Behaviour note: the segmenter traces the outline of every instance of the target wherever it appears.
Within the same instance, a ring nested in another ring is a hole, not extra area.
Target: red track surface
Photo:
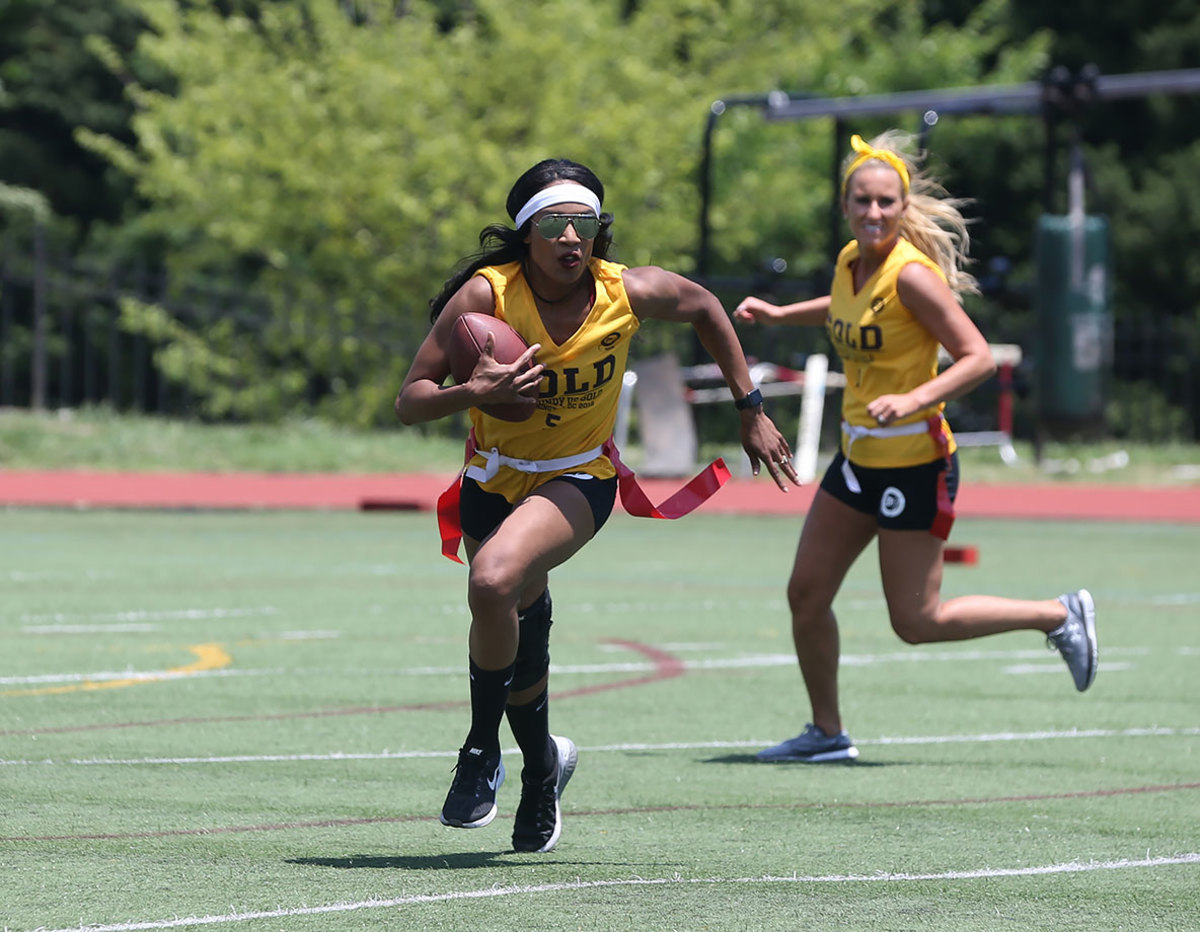
[[[126,473],[75,471],[0,471],[0,506],[161,509],[307,509],[352,510],[379,508],[431,510],[451,477],[444,474],[272,474],[250,473]],[[956,505],[960,517],[1119,520],[1200,523],[1200,486],[1146,487],[1076,483],[1023,485],[965,483]],[[700,509],[706,513],[803,514],[810,504],[815,484],[781,494],[768,479],[733,479]],[[682,480],[643,479],[641,484],[653,501],[660,502],[682,485]]]

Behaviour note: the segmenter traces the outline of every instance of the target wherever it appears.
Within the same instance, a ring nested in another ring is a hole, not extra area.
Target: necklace
[[[530,279],[527,268],[523,267],[523,271],[526,284],[533,295],[537,300],[546,304],[556,304],[563,303],[574,296],[579,289],[583,282],[582,277],[574,284],[567,294],[562,297],[555,299],[549,299],[540,294],[534,288]]]

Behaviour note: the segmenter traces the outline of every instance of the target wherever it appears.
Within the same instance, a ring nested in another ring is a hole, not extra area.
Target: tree
[[[132,108],[124,96],[121,81],[86,50],[87,37],[99,33],[124,54],[131,54],[141,24],[135,13],[119,3],[96,4],[85,0],[59,0],[52,4],[28,0],[10,0],[0,6],[0,82],[6,91],[0,105],[0,164],[5,182],[41,191],[57,215],[70,218],[81,231],[94,223],[119,221],[130,196],[130,180],[92,152],[80,147],[73,134],[81,126],[131,143],[128,126]]]
[[[134,143],[83,129],[78,138],[129,174],[146,206],[137,229],[162,239],[174,281],[209,275],[244,277],[267,308],[264,317],[243,307],[207,322],[161,306],[128,305],[127,324],[162,341],[161,362],[205,397],[213,416],[262,411],[265,381],[279,412],[316,392],[337,416],[369,421],[384,417],[410,353],[427,327],[425,304],[485,223],[504,220],[503,199],[517,173],[546,155],[565,155],[593,165],[609,187],[606,207],[616,215],[619,258],[630,264],[656,263],[685,272],[694,269],[699,141],[706,106],[716,97],[779,87],[839,94],[1026,78],[1043,60],[1043,43],[1015,40],[1005,27],[1006,0],[987,0],[961,29],[926,29],[914,0],[851,0],[836,7],[816,0],[656,0],[627,4],[611,0],[479,0],[448,15],[447,5],[414,0],[403,8],[360,0],[348,17],[343,5],[317,0],[255,4],[250,14],[219,3],[130,0],[150,25],[132,60],[107,46],[100,48],[113,69],[137,76],[139,63],[171,75],[171,92],[132,81]],[[800,268],[827,261],[828,142],[809,127],[769,128],[759,122],[736,127],[722,143],[721,205],[716,215],[724,267],[745,267],[774,238]]]

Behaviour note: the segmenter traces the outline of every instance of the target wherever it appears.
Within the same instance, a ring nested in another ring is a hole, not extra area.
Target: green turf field
[[[843,629],[843,713],[863,756],[854,765],[761,765],[752,753],[801,729],[808,714],[792,655],[782,588],[798,531],[797,520],[695,516],[676,523],[617,518],[556,578],[552,728],[578,742],[581,763],[564,799],[565,827],[559,848],[543,856],[508,852],[520,762],[511,754],[498,820],[477,832],[446,829],[436,819],[466,725],[464,570],[439,556],[432,515],[396,513],[136,513],[9,510],[0,514],[0,929],[461,930],[1198,929],[1200,913],[1200,526],[958,521],[953,542],[979,547],[979,566],[947,566],[944,592],[1046,597],[1086,584],[1097,600],[1102,668],[1090,692],[1077,694],[1061,661],[1032,633],[912,649],[888,629],[872,551],[856,567],[837,602]]]

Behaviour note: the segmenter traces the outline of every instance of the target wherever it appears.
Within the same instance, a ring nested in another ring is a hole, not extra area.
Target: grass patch
[[[910,649],[889,631],[873,553],[863,555],[839,595],[845,719],[863,754],[856,765],[756,765],[752,752],[800,730],[807,713],[791,650],[783,589],[799,521],[695,515],[681,522],[646,522],[617,514],[582,556],[554,574],[552,727],[580,744],[580,767],[564,799],[564,840],[547,856],[508,851],[520,758],[512,750],[498,820],[477,832],[446,830],[436,818],[466,724],[464,569],[439,557],[431,514],[66,512],[14,509],[1,522],[0,765],[5,885],[0,924],[9,929],[185,928],[188,917],[209,917],[206,928],[339,932],[386,928],[644,930],[1191,928],[1200,910],[1200,720],[1194,553],[1200,552],[1200,526],[959,520],[954,536],[980,547],[979,566],[947,568],[944,592],[1042,597],[1087,584],[1097,597],[1102,654],[1096,686],[1080,696],[1060,661],[1031,633]],[[655,678],[660,653],[685,664],[683,675]]]
[[[278,424],[218,425],[174,419],[117,414],[99,407],[40,415],[11,409],[0,412],[0,466],[11,469],[79,469],[145,471],[373,472],[450,471],[462,460],[462,438],[433,437],[398,423],[393,429],[356,430],[317,420],[290,421]]]
[[[466,426],[437,437],[413,426],[358,430],[314,420],[294,421],[279,424],[215,425],[153,417],[116,414],[107,409],[95,408],[40,414],[11,409],[0,411],[0,467],[11,469],[75,469],[155,471],[358,472],[452,472],[461,462]],[[959,452],[965,482],[1109,482],[1148,485],[1200,484],[1200,447],[1187,445],[1131,446],[1112,441],[1092,444],[1068,443],[1048,444],[1038,465],[1031,443],[1016,443],[1017,464],[1005,466],[995,448],[965,448]],[[704,461],[724,455],[736,472],[745,459],[737,446],[707,444],[701,452]],[[634,469],[640,464],[640,449],[632,442],[625,458]],[[834,451],[826,450],[821,469]],[[790,424],[780,426],[790,437]]]

